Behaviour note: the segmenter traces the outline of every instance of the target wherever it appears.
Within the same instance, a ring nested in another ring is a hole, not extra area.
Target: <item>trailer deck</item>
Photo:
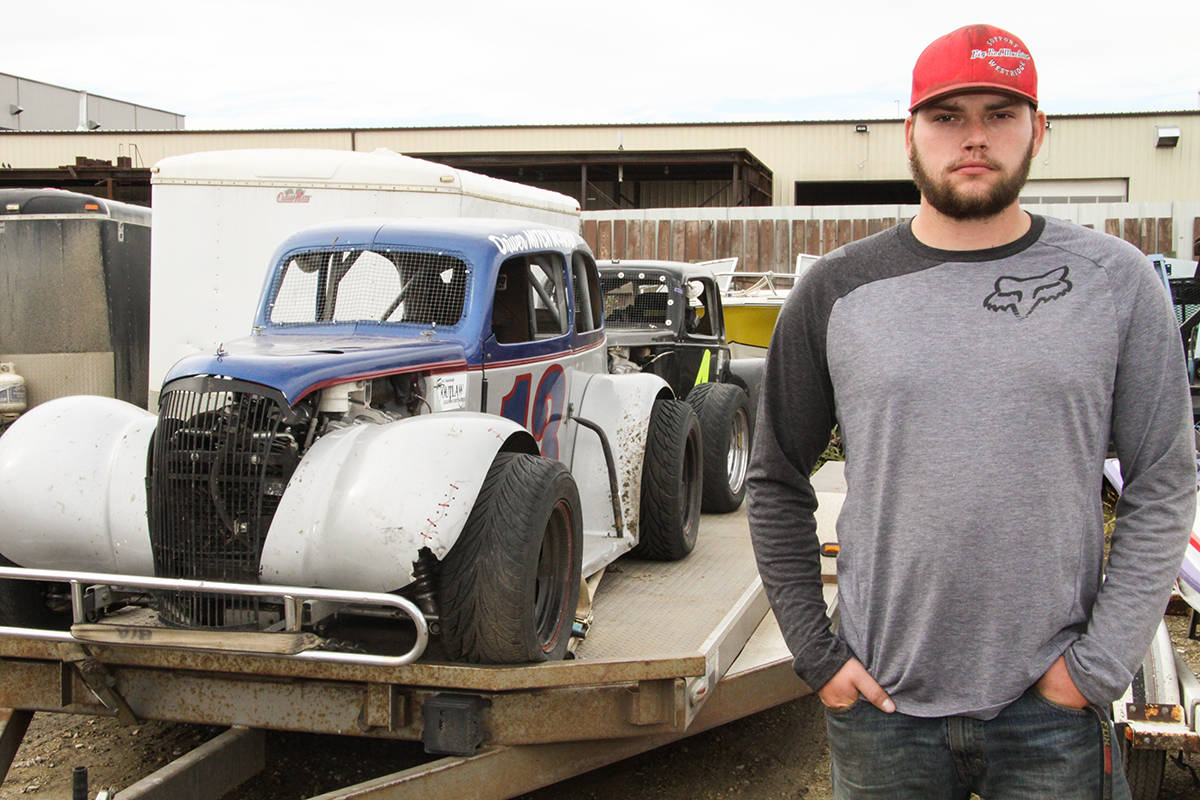
[[[5,775],[34,711],[116,716],[126,722],[152,720],[230,726],[230,731],[150,779],[120,793],[119,797],[217,797],[179,793],[178,784],[163,780],[220,764],[238,774],[263,768],[245,753],[261,752],[261,729],[424,741],[426,752],[449,756],[327,797],[430,797],[455,795],[465,779],[477,794],[483,782],[499,797],[541,786],[799,697],[809,691],[795,675],[757,575],[744,509],[725,515],[705,515],[696,550],[683,561],[666,563],[622,559],[609,567],[593,599],[594,624],[571,661],[519,666],[482,666],[440,662],[433,651],[415,663],[397,666],[311,661],[289,656],[77,641],[44,641],[6,629],[0,633],[0,706],[14,709],[0,732],[0,775]],[[838,464],[821,471],[819,527],[823,539],[830,540],[845,487]],[[826,602],[835,605],[836,580],[828,563]]]

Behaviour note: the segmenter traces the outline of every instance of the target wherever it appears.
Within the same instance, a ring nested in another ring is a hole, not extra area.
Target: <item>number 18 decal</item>
[[[525,373],[517,376],[512,389],[501,401],[501,415],[520,424],[531,432],[544,456],[558,459],[557,433],[561,422],[565,396],[565,377],[561,365],[553,365],[544,372],[533,395],[532,412],[530,414],[530,389],[532,381],[532,373]]]

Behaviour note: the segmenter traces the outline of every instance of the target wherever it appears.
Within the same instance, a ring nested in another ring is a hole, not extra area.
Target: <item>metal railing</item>
[[[428,625],[420,609],[408,599],[387,593],[271,585],[240,584],[214,581],[10,567],[0,567],[0,579],[11,579],[69,583],[73,622],[82,623],[86,620],[85,587],[96,586],[233,594],[280,599],[284,608],[284,633],[300,633],[304,601],[321,601],[360,606],[386,607],[400,611],[413,621],[417,637],[410,650],[400,656],[308,650],[287,657],[300,660],[376,666],[399,666],[412,663],[421,657],[428,643]],[[48,641],[87,642],[68,631],[5,626],[0,626],[0,636],[17,636]],[[153,647],[153,643],[132,639],[121,644]],[[217,651],[228,648],[204,647],[202,643],[188,648]]]

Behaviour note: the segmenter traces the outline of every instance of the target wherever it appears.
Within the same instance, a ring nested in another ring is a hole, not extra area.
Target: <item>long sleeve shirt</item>
[[[989,719],[1031,686],[1061,654],[1077,687],[1093,703],[1108,703],[1121,694],[1148,647],[1180,563],[1195,514],[1196,475],[1190,401],[1180,337],[1167,291],[1144,255],[1126,243],[1067,222],[1033,216],[1029,233],[1008,245],[981,251],[940,251],[919,243],[907,223],[839,249],[814,265],[790,295],[781,312],[767,358],[749,478],[750,531],[764,585],[801,678],[818,689],[852,656],[857,657],[905,713],[920,716],[966,715]],[[841,426],[848,491],[837,523],[840,626],[833,633],[823,601],[810,474],[834,424]],[[1126,479],[1106,563],[1100,485],[1110,436]]]

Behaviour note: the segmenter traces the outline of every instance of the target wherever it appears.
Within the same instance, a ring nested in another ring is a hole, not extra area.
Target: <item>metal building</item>
[[[12,169],[0,169],[0,186],[28,185],[26,171],[73,165],[79,156],[113,163],[124,157],[148,188],[150,167],[164,157],[208,150],[274,147],[295,147],[370,151],[381,147],[573,195],[585,211],[647,208],[864,205],[903,204],[915,200],[903,146],[903,119],[661,124],[183,131],[113,130],[0,133],[1,160]],[[1051,111],[1045,144],[1032,166],[1025,202],[1084,204],[1200,200],[1200,110],[1056,116]],[[58,185],[39,173],[37,185]],[[88,192],[76,182],[69,188]],[[108,188],[96,183],[95,194]]]
[[[183,130],[185,116],[174,113],[0,72],[0,130],[27,131],[74,130]]]

